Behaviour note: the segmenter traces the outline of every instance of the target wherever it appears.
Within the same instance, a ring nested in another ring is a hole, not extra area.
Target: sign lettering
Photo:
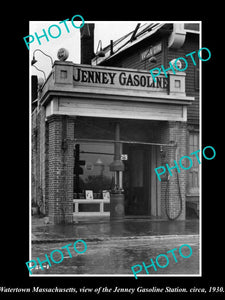
[[[151,57],[152,56],[153,56],[162,51],[162,44],[160,44],[162,43],[158,44],[148,49],[141,53],[141,60],[144,60]]]
[[[164,77],[158,77],[156,83],[153,79],[153,77],[142,71],[138,72],[116,71],[114,72],[110,70],[106,69],[99,70],[88,67],[74,67],[73,80],[74,86],[79,85],[104,87],[115,88],[129,88],[145,90],[152,89],[166,89],[168,85],[168,79]]]

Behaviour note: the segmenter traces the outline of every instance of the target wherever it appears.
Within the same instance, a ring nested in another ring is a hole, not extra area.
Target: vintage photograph
[[[30,210],[30,257],[26,265],[30,276],[120,276],[137,278],[149,276],[201,276],[201,160],[213,156],[213,148],[205,147],[203,155],[201,149],[201,66],[211,58],[211,51],[201,44],[201,21],[178,22],[108,21],[91,22],[84,20],[83,16],[77,15],[70,20],[46,21],[30,21],[29,34],[24,40],[29,50],[30,93],[31,97],[30,114],[30,185],[31,189]]]

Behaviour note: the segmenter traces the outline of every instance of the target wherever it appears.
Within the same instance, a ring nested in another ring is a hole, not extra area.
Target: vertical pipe
[[[115,160],[120,160],[120,143],[117,143],[115,142]],[[120,126],[119,122],[116,123],[115,134],[115,141],[118,141],[120,140]]]
[[[116,175],[116,189],[121,188],[122,188],[122,172],[123,166],[121,160],[121,155],[120,136],[120,125],[118,121],[115,125],[115,132],[114,161],[114,168]],[[124,217],[124,194],[119,191],[120,192],[113,193],[111,194],[110,205],[110,220],[121,219],[125,218]]]
[[[123,175],[123,172],[121,171],[119,171],[119,188],[122,189],[123,187],[122,188],[122,184],[123,180],[122,182]]]
[[[120,143],[117,143],[115,142],[114,147],[114,158],[115,162],[116,160],[120,160]],[[121,140],[120,139],[120,123],[118,122],[116,122],[115,127],[115,141],[117,141]],[[120,177],[119,173],[121,172],[117,171],[115,173],[115,183],[117,187],[120,187]]]
[[[114,175],[114,186],[118,186],[117,176],[117,172],[115,170]]]

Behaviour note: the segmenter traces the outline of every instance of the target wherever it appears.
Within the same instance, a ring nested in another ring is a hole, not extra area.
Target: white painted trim
[[[90,200],[84,199],[73,199],[73,203],[75,204],[75,211],[73,211],[73,215],[76,216],[90,216],[88,217],[95,216],[110,216],[110,212],[105,212],[104,209],[104,203],[110,203],[110,200],[102,199],[94,199]],[[95,203],[100,204],[99,209],[99,211],[95,212],[79,212],[79,204],[92,204]]]

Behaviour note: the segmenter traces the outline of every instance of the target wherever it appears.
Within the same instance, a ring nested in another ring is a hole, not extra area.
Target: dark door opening
[[[151,215],[150,198],[150,154],[151,154],[149,146],[124,144],[123,147],[123,153],[128,155],[128,160],[124,161],[125,165],[124,178],[125,204],[125,215]]]

